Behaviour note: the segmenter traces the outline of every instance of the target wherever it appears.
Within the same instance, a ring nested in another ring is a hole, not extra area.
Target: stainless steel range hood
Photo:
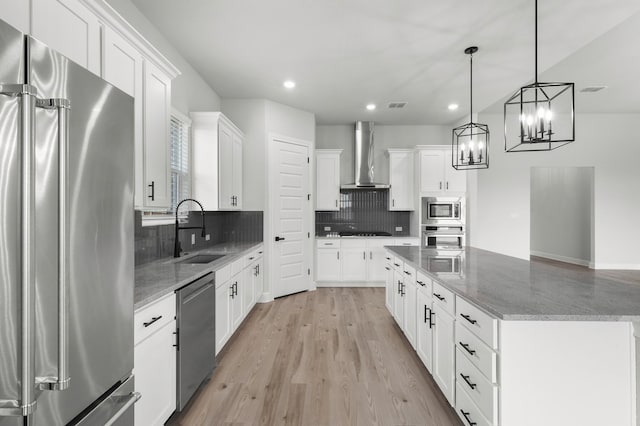
[[[391,185],[374,182],[374,122],[363,122],[359,121],[355,123],[355,145],[354,147],[355,183],[351,184],[342,185],[340,189],[388,189]]]

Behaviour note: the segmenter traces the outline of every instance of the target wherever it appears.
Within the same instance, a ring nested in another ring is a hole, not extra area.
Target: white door
[[[416,328],[417,324],[416,313],[416,296],[417,290],[415,280],[408,278],[404,278],[404,293],[403,297],[404,309],[404,333],[414,349],[416,348]]]
[[[417,316],[417,336],[416,351],[429,372],[433,371],[432,361],[433,357],[433,331],[431,323],[431,299],[422,291],[418,290],[416,302]]]
[[[233,164],[232,181],[232,190],[234,198],[233,204],[233,208],[240,210],[242,207],[243,196],[242,191],[242,176],[243,170],[242,166],[243,156],[242,149],[243,151],[243,143],[242,139],[239,135],[235,134],[233,135],[232,160]]]
[[[445,151],[444,160],[445,182],[445,190],[451,193],[462,193],[466,192],[466,184],[467,172],[464,170],[457,170],[452,166],[451,153],[450,149]]]
[[[394,271],[390,262],[387,262],[384,267],[386,277],[385,281],[386,291],[385,290],[386,296],[385,302],[388,310],[393,316],[394,308],[394,288],[395,290]]]
[[[342,248],[341,252],[342,258],[342,281],[366,281],[367,277],[367,250],[365,246],[357,247]]]
[[[438,192],[444,190],[443,174],[444,154],[442,150],[425,150],[420,152],[420,192]]]
[[[227,282],[216,288],[216,303],[215,314],[216,318],[215,327],[216,351],[216,355],[218,354],[230,336],[231,324],[230,314],[231,308],[231,282]]]
[[[388,262],[386,258],[387,254],[383,246],[389,244],[389,242],[382,240],[368,240],[367,245],[367,259],[368,265],[367,280],[372,282],[379,281],[385,281],[387,273],[385,268]]]
[[[414,167],[414,158],[412,152],[398,152],[396,153],[390,153],[390,160],[389,181],[391,186],[390,191],[389,210],[396,210],[405,211],[414,209],[414,175],[413,171]]]
[[[316,153],[316,210],[321,211],[339,211],[340,180],[340,154],[336,154]]]
[[[434,318],[433,339],[433,369],[432,373],[434,379],[449,402],[453,407],[454,403],[455,369],[454,359],[455,355],[454,332],[454,319],[442,309],[434,304],[433,307]]]
[[[403,287],[404,283],[403,282],[404,277],[398,272],[394,270],[394,310],[393,314],[396,321],[402,330],[404,331],[404,308]]]
[[[302,144],[293,143],[275,139],[272,146],[271,183],[270,193],[273,195],[271,200],[273,257],[272,264],[274,268],[272,285],[274,298],[310,289],[310,231],[309,216],[310,212],[309,169],[309,147]]]
[[[319,248],[316,252],[316,281],[341,281],[341,273],[340,250],[338,249]]]
[[[219,205],[220,209],[233,209],[234,200],[233,196],[234,160],[233,162],[234,146],[233,135],[229,128],[224,123],[220,122],[218,132],[219,156]]]

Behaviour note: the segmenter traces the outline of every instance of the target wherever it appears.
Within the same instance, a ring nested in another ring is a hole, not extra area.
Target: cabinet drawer
[[[489,380],[493,383],[498,383],[498,355],[490,348],[464,326],[460,324],[460,321],[456,321],[455,338],[456,344],[461,351],[480,371]]]
[[[387,263],[391,266],[393,265],[394,260],[394,256],[392,255],[387,251],[385,251],[384,257]]]
[[[368,239],[366,240],[366,244],[367,248],[381,248],[385,246],[388,246],[393,245],[394,242],[393,239],[381,238],[377,238],[373,239]]]
[[[227,281],[231,278],[231,265],[228,265],[216,271],[215,272],[215,276],[216,288],[218,287]]]
[[[480,409],[483,415],[492,423],[497,423],[498,411],[498,386],[489,382],[462,352],[460,347],[456,347],[456,381],[466,392]]]
[[[137,344],[167,324],[175,320],[176,310],[176,304],[175,293],[172,293],[148,306],[142,308],[134,313],[134,344]]]
[[[485,343],[494,349],[498,350],[498,334],[497,329],[498,325],[498,321],[469,303],[458,295],[456,298],[456,320],[463,324],[476,335]]]
[[[316,247],[319,248],[340,248],[341,244],[341,240],[331,239],[317,239],[316,242]]]
[[[257,260],[258,256],[258,252],[259,251],[255,250],[244,256],[244,268],[242,269],[249,267],[253,262]]]
[[[421,272],[420,271],[416,271],[416,283],[418,284],[419,288],[421,287],[428,290],[429,292],[429,297],[431,297],[432,289],[432,280],[427,276]]]
[[[420,244],[420,238],[408,237],[410,238],[396,238],[395,241],[395,245],[404,246],[419,246]]]
[[[392,265],[394,269],[403,275],[403,265],[404,263],[402,259],[403,258],[395,257],[396,256],[392,257]]]
[[[456,395],[455,406],[456,412],[461,419],[463,424],[466,426],[494,426],[494,424],[489,422],[482,414],[480,410],[468,395],[463,387],[457,381],[456,386]]]
[[[455,297],[453,293],[436,282],[434,280],[433,285],[433,293],[434,303],[438,304],[441,307],[453,316],[455,316]]]
[[[367,243],[365,239],[355,238],[346,238],[340,241],[340,246],[343,248],[360,248],[364,251],[367,247]]]
[[[409,264],[405,262],[403,268],[403,275],[408,278],[415,281],[416,277],[416,269],[412,266]]]
[[[244,257],[233,262],[230,266],[230,273],[231,277],[233,277],[244,269]]]

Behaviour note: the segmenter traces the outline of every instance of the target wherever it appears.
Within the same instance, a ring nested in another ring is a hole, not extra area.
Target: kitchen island
[[[475,248],[465,248],[454,256],[416,247],[387,247],[387,306],[449,401],[465,424],[490,425],[636,425],[637,385],[636,339],[640,331],[640,284],[616,280],[586,269],[566,267],[543,262],[531,262]],[[441,269],[442,264],[447,261],[457,267]]]

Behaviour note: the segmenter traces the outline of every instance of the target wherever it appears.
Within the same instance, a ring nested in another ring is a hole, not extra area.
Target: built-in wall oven
[[[450,251],[452,250],[442,251],[434,250],[426,256],[427,262],[427,268],[429,272],[440,275],[461,275],[463,272],[463,262],[464,256],[462,251]]]
[[[421,210],[421,225],[444,225],[448,224],[453,225],[464,225],[465,219],[465,207],[464,198],[460,197],[422,197]]]
[[[464,239],[464,226],[425,226],[423,232],[423,247],[431,249],[446,250],[461,250],[465,244]]]

